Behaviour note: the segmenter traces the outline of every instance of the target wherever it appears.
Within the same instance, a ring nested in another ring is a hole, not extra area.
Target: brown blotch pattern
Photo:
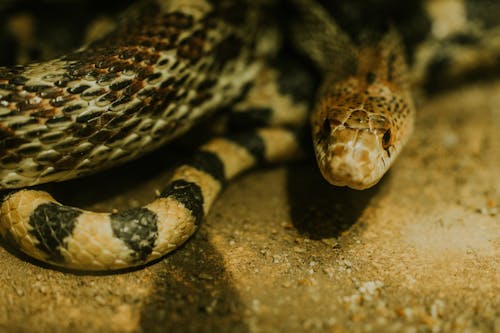
[[[34,161],[39,165],[36,177],[44,181],[68,178],[74,175],[96,171],[137,156],[152,149],[182,133],[198,119],[218,106],[212,102],[217,94],[224,93],[226,97],[218,99],[228,103],[242,93],[238,87],[225,90],[218,86],[221,79],[237,61],[249,64],[254,61],[252,48],[254,42],[256,27],[248,26],[246,21],[237,19],[236,14],[243,11],[234,3],[229,11],[224,1],[198,19],[181,11],[162,13],[160,8],[151,2],[128,15],[113,33],[83,49],[78,50],[48,63],[0,69],[0,176],[16,174],[22,179],[23,168]],[[0,187],[19,186],[19,178],[0,177]],[[31,180],[23,179],[25,185],[32,185]]]

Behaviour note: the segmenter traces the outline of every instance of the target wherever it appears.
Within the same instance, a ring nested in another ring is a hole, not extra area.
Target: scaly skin
[[[253,15],[256,8],[244,2],[222,1],[189,0],[185,1],[151,0],[142,2],[121,21],[115,31],[103,39],[51,61],[15,67],[0,67],[0,189],[15,188],[68,179],[99,171],[138,157],[179,136],[216,109],[230,104],[241,95],[244,86],[255,78],[259,55],[255,46],[258,24]]]

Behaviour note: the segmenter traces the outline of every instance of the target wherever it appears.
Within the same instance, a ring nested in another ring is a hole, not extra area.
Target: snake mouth
[[[366,130],[344,128],[331,134],[329,140],[329,144],[315,146],[315,152],[319,167],[324,178],[333,185],[338,186],[346,186],[355,189],[366,189],[375,185],[382,177],[389,168],[391,160],[388,150],[383,147],[380,136],[370,131]]]

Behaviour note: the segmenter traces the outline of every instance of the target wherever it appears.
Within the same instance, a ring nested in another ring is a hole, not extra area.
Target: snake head
[[[327,181],[336,186],[347,186],[354,189],[365,189],[374,185],[379,181],[389,168],[406,142],[413,128],[413,108],[409,102],[393,92],[377,89],[378,94],[356,93],[340,99],[338,94],[329,95],[321,101],[312,116],[312,122],[313,143],[317,161],[322,174]]]

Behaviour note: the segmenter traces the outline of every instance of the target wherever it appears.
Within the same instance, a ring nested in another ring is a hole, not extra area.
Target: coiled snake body
[[[147,1],[128,15],[116,31],[107,37],[60,58],[44,63],[0,69],[0,188],[9,189],[68,179],[100,170],[137,157],[184,133],[202,118],[239,98],[247,85],[274,75],[262,67],[264,60],[275,53],[275,44],[261,36],[273,36],[273,29],[265,30],[256,5],[242,1],[155,0]],[[117,213],[94,213],[62,205],[45,192],[22,190],[8,194],[0,207],[0,229],[3,235],[17,243],[24,252],[40,260],[60,266],[89,270],[111,270],[140,265],[160,257],[179,246],[194,232],[226,181],[262,161],[271,162],[288,160],[302,154],[295,132],[285,128],[273,127],[217,138],[202,146],[192,159],[176,169],[171,179],[157,199],[146,206]],[[363,48],[357,48],[332,25],[323,32],[339,36],[334,49],[342,49],[354,59],[352,66],[327,65],[312,54],[313,62],[332,74],[325,77],[311,119],[314,147],[321,172],[332,184],[362,189],[374,185],[391,165],[411,133],[414,115],[406,74],[406,66],[398,34],[392,31]],[[304,103],[294,111],[285,97],[278,97],[273,107],[284,109],[285,118],[303,119]],[[246,96],[262,98],[252,103],[274,103],[272,98],[258,93],[259,83]],[[326,15],[319,7],[311,6],[303,21]],[[297,6],[312,5],[306,0],[294,0]]]

